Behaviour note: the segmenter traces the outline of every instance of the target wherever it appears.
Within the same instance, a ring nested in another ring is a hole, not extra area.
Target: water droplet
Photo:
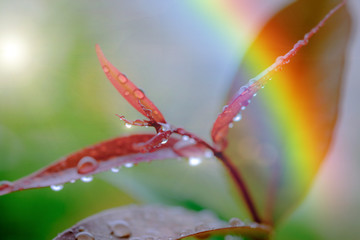
[[[125,221],[115,221],[108,223],[108,224],[112,232],[111,233],[116,237],[123,238],[127,238],[131,235],[131,231],[128,225]]]
[[[202,163],[202,159],[198,157],[190,157],[189,160],[189,165],[192,166],[197,166]]]
[[[105,73],[109,73],[110,72],[110,68],[109,70],[108,66],[104,65],[103,68],[103,70]]]
[[[98,168],[98,163],[93,157],[85,156],[78,162],[77,168],[77,172],[80,174],[87,174],[94,171]]]
[[[84,232],[80,232],[75,236],[76,240],[95,240],[94,236],[90,233],[85,231]]]
[[[168,141],[168,139],[164,138],[161,143],[162,144],[166,144]]]
[[[256,97],[257,95],[257,93],[255,93],[254,92],[253,97]]]
[[[187,141],[191,138],[189,136],[185,135],[183,135],[182,138],[183,141]]]
[[[260,87],[262,88],[263,89],[264,89],[264,85]]]
[[[250,229],[251,228],[255,228],[259,227],[259,224],[257,223],[253,223],[255,222],[249,224]]]
[[[5,194],[11,192],[13,185],[13,183],[9,181],[0,181],[0,195]]]
[[[239,94],[240,94],[246,90],[248,88],[244,86],[242,86],[239,90]]]
[[[127,96],[131,93],[129,91],[125,91],[124,95],[125,93],[125,96]]]
[[[93,176],[89,175],[90,176],[85,176],[81,177],[81,181],[85,182],[88,183],[86,182],[91,182],[93,180]]]
[[[116,173],[118,173],[120,169],[116,167],[112,167],[114,168],[111,168],[111,172]]]
[[[59,191],[63,189],[63,185],[51,185],[50,188],[54,191]]]
[[[242,106],[241,109],[241,110],[245,110],[246,108],[246,106]]]
[[[77,180],[74,179],[70,180],[70,183],[75,183],[76,181]]]
[[[249,81],[249,85],[251,85],[255,83],[257,81],[254,79],[250,79]]]
[[[124,84],[128,81],[127,77],[123,74],[120,73],[117,78],[118,79],[120,83]]]
[[[126,163],[125,162],[124,167],[129,168],[133,167],[135,165],[132,163]]]
[[[203,224],[196,226],[195,229],[196,232],[206,231],[210,229],[210,227],[206,224]]]
[[[233,123],[229,123],[228,127],[231,128],[233,128],[234,124]]]
[[[244,222],[237,218],[231,218],[229,221],[230,226],[235,227],[239,226],[243,226],[245,225]]]
[[[134,92],[135,97],[139,99],[143,99],[145,96],[142,90],[138,89],[135,89]]]
[[[207,149],[204,154],[205,157],[208,158],[212,158],[214,156],[213,152],[209,149]]]
[[[279,56],[281,57],[277,57],[276,62],[278,64],[282,63],[283,59],[284,60],[283,56]]]
[[[127,123],[125,123],[125,127],[127,128],[131,128],[133,126],[131,124]]]
[[[241,120],[242,118],[242,117],[241,113],[238,113],[233,119],[234,122],[237,122]]]

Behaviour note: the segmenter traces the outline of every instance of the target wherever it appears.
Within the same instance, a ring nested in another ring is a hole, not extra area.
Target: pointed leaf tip
[[[223,149],[227,146],[227,142],[226,138],[228,133],[228,129],[232,127],[232,123],[237,120],[237,115],[240,114],[241,110],[244,110],[251,101],[251,100],[257,93],[271,78],[276,71],[282,70],[283,66],[289,63],[291,58],[294,57],[301,48],[308,44],[311,37],[318,32],[320,28],[324,26],[325,22],[346,3],[346,1],[342,1],[332,9],[308,32],[304,36],[302,40],[297,41],[287,53],[277,58],[275,62],[255,77],[249,80],[247,84],[241,87],[235,94],[230,101],[229,104],[224,107],[222,112],[218,116],[212,128],[211,135],[214,143],[218,145]]]
[[[162,114],[152,101],[146,97],[145,93],[128,79],[128,78],[111,64],[105,57],[99,45],[97,43],[95,47],[97,55],[100,62],[103,70],[107,77],[122,96],[138,111],[145,116],[151,118],[157,122],[166,123],[166,122]]]

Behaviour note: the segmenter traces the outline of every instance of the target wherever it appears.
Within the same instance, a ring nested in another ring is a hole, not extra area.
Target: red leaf
[[[169,138],[167,142],[158,146],[155,151],[146,153],[141,153],[139,148],[135,145],[146,142],[153,138],[155,134],[140,134],[130,136],[120,137],[105,141],[74,153],[28,176],[13,182],[3,182],[0,186],[0,196],[8,193],[25,189],[45,187],[55,185],[60,185],[73,180],[79,179],[85,176],[109,170],[112,168],[121,166],[127,163],[134,164],[147,161],[158,160],[187,156],[189,149],[183,152],[175,145],[183,140],[173,138]],[[200,150],[205,154],[205,148],[201,146],[197,146],[194,154],[198,155]]]
[[[142,114],[147,117],[151,118],[157,122],[166,123],[166,122],[162,114],[159,110],[146,96],[143,91],[134,84],[122,73],[113,66],[105,57],[102,51],[98,45],[96,45],[96,51],[103,70],[107,77],[122,96],[137,110]],[[145,108],[150,110],[150,116],[144,109]]]
[[[246,108],[250,101],[257,92],[270,80],[272,76],[276,71],[281,70],[283,66],[289,63],[291,58],[295,56],[300,49],[304,46],[307,45],[310,39],[324,24],[337,10],[346,3],[343,1],[334,8],[314,27],[307,33],[305,34],[303,39],[298,41],[292,48],[292,49],[282,56],[277,58],[275,62],[255,77],[249,80],[248,84],[245,85],[240,88],[237,93],[233,96],[228,105],[224,107],[222,112],[220,113],[213,126],[211,134],[213,141],[217,144],[225,148],[226,144],[226,137],[228,132],[229,126],[234,121],[236,121],[241,118],[240,112]]]
[[[270,222],[276,223],[304,197],[329,149],[335,125],[338,117],[347,47],[349,42],[351,22],[348,10],[344,7],[329,19],[325,26],[310,40],[309,45],[300,50],[283,71],[273,74],[273,79],[251,104],[244,114],[243,118],[229,133],[229,144],[227,152],[230,157],[235,160],[236,167],[242,172],[244,178],[250,189],[257,189],[251,193],[262,218]],[[264,27],[246,54],[231,88],[231,96],[235,94],[232,89],[236,90],[245,83],[240,81],[248,79],[270,65],[279,54],[286,51],[326,14],[339,1],[328,0],[324,1],[297,1],[277,13]],[[261,53],[262,59],[256,58]]]

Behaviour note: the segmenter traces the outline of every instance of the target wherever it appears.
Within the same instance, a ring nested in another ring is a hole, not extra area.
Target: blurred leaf
[[[308,45],[301,49],[282,72],[275,74],[272,81],[263,92],[259,92],[259,96],[255,98],[243,115],[243,120],[235,126],[229,135],[229,154],[235,162],[249,184],[257,206],[261,210],[262,218],[270,222],[277,221],[302,198],[312,182],[322,161],[329,148],[338,115],[346,48],[349,39],[350,27],[350,19],[347,9],[343,7],[331,17],[325,25],[311,40]],[[277,57],[285,53],[329,12],[340,1],[318,1],[302,0],[294,3],[279,12],[264,27],[246,54],[230,89],[229,96],[233,96],[236,90],[254,76],[273,63]]]
[[[139,206],[131,205],[118,208],[110,209],[92,216],[88,217],[69,229],[58,235],[55,239],[60,240],[80,239],[82,237],[89,239],[102,239],[123,238],[136,238],[143,239],[147,238],[152,239],[158,238],[165,239],[182,239],[190,237],[203,238],[210,238],[214,235],[222,236],[229,235],[239,235],[249,237],[253,239],[267,239],[271,229],[263,225],[245,224],[238,219],[234,219],[228,224],[219,220],[210,212],[205,211],[199,212],[190,211],[180,207],[149,206]]]

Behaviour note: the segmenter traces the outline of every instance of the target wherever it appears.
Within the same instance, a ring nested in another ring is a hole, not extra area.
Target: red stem
[[[241,175],[240,171],[238,171],[229,158],[221,152],[214,152],[215,156],[220,160],[221,160],[229,172],[235,182],[236,185],[238,190],[242,196],[254,221],[260,223],[262,222],[259,216],[253,201],[244,180]]]
[[[217,150],[212,146],[205,141],[193,134],[188,132],[185,130],[181,128],[178,128],[173,132],[182,135],[186,135],[198,142],[204,145],[211,150],[214,154],[224,165],[230,174],[235,183],[240,194],[243,198],[248,209],[251,215],[253,220],[258,223],[262,222],[259,216],[249,191],[246,185],[244,180],[241,175],[240,171],[238,171],[229,158],[222,152]]]

